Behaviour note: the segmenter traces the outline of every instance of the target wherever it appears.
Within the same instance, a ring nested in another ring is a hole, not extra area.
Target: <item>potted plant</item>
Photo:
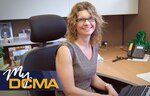
[[[4,65],[4,61],[3,57],[5,54],[3,50],[4,50],[2,46],[0,46],[0,69],[2,69]]]

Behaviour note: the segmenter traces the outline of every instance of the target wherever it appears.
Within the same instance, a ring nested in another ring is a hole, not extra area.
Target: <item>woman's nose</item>
[[[84,24],[90,24],[89,20],[85,20]]]

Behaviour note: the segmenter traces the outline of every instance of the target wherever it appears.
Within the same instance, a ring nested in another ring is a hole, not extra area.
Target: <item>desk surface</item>
[[[125,57],[127,53],[127,52],[122,50],[121,47],[109,47],[107,48],[102,48],[100,52],[100,54],[104,59],[104,61],[102,62],[98,62],[97,73],[98,75],[110,78],[117,80],[133,85],[149,85],[150,83],[140,78],[136,77],[136,75],[141,73],[150,72],[150,58],[148,62],[133,61],[125,60],[121,60],[116,62],[112,62],[112,60],[116,58],[116,56],[121,56]]]

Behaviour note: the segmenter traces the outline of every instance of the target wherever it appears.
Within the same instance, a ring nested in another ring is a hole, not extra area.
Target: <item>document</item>
[[[149,82],[150,84],[150,72],[146,72],[146,73],[137,74],[136,76],[144,80]]]
[[[104,58],[99,55],[101,54],[98,54],[97,61],[99,62],[103,62],[104,60]]]

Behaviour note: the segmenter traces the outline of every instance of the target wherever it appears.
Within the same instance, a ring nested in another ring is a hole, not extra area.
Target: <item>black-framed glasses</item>
[[[95,22],[95,18],[94,17],[90,17],[88,18],[79,18],[78,17],[77,22],[84,23],[87,19],[91,24],[91,22]]]

